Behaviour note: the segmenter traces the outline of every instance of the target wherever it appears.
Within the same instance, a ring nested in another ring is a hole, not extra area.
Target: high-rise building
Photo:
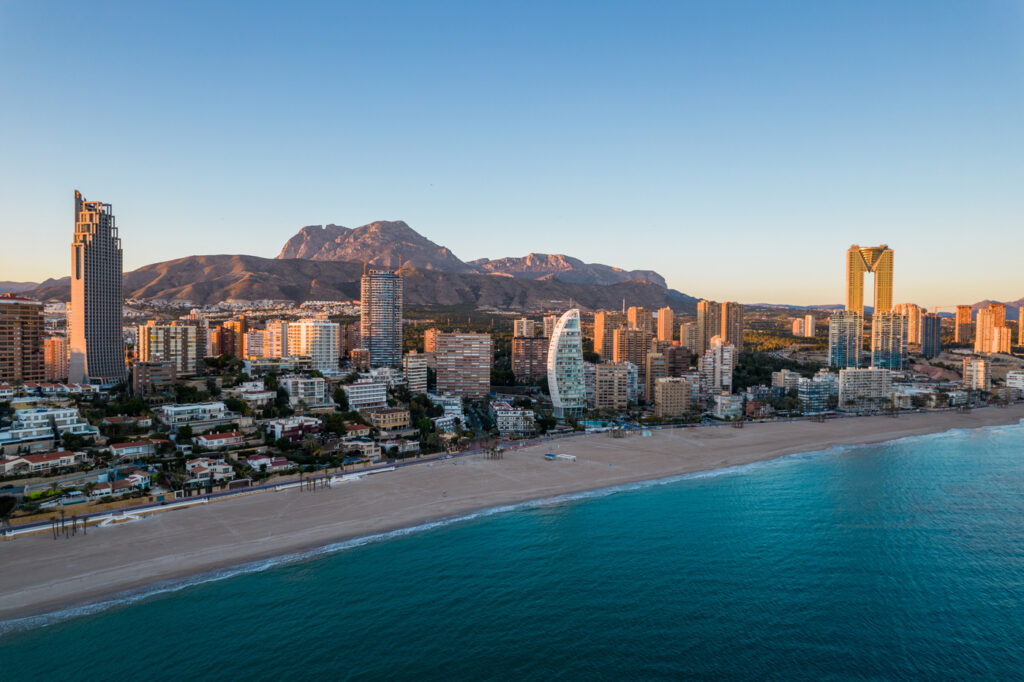
[[[432,354],[436,352],[437,344],[436,342],[438,334],[442,333],[436,328],[429,328],[424,331],[424,353]]]
[[[159,325],[152,323],[138,327],[138,361],[146,363],[158,363],[169,362],[174,365],[176,377],[193,376],[198,372],[199,349],[197,328],[192,326],[178,325]]]
[[[546,315],[543,319],[543,337],[550,339],[552,337],[554,328],[559,318],[559,315]]]
[[[893,306],[893,311],[907,317],[907,339],[909,344],[920,345],[922,342],[922,317],[926,310],[918,305],[910,303],[902,303]]]
[[[721,305],[714,301],[702,300],[698,302],[697,317],[697,343],[692,349],[701,356],[710,346],[710,342],[713,337],[721,335]]]
[[[616,411],[622,411],[627,409],[630,398],[630,365],[626,363],[618,363],[607,362],[596,365],[595,374],[594,405],[596,409],[604,409]]]
[[[536,325],[535,321],[525,318],[521,318],[514,320],[514,337],[534,337],[535,333]]]
[[[743,339],[744,323],[743,321],[744,309],[743,305],[735,302],[723,302],[721,305],[721,328],[720,333],[724,342],[733,346],[736,350],[736,356],[734,359],[734,364],[738,359],[738,353],[743,349]]]
[[[615,330],[625,325],[626,319],[621,313],[612,311],[599,311],[594,314],[594,351],[605,361],[611,360],[612,356]]]
[[[639,382],[641,387],[645,385],[646,356],[650,348],[652,337],[650,332],[640,329],[620,327],[613,333],[612,360],[616,362],[628,362],[637,367],[639,375]]]
[[[887,312],[892,308],[893,288],[893,250],[884,245],[863,248],[857,245],[851,246],[847,253],[846,272],[847,292],[846,309],[864,314],[864,273],[874,273],[874,313]]]
[[[657,315],[657,337],[659,341],[670,343],[674,340],[675,334],[675,320],[674,313],[671,307],[666,306],[659,309]]]
[[[426,393],[428,389],[428,364],[426,355],[413,351],[406,353],[403,359],[403,366],[409,392],[413,395],[417,395]]]
[[[627,325],[633,329],[640,329],[649,333],[653,336],[656,330],[654,322],[653,312],[641,306],[630,306],[627,311]]]
[[[361,335],[362,347],[369,351],[372,366],[389,366],[396,367],[401,365],[403,350],[403,279],[401,273],[372,270],[362,276],[361,283]]]
[[[701,352],[698,350],[700,343],[700,339],[698,326],[696,322],[688,322],[680,325],[680,341],[682,345],[690,349],[691,353],[696,353]]]
[[[973,325],[972,320],[972,305],[956,305],[956,312],[954,338],[955,343],[962,344],[966,344],[971,342]]]
[[[12,384],[21,384],[27,382],[38,382],[44,379],[46,369],[43,338],[44,328],[43,308],[40,302],[12,294],[0,294],[0,382]]]
[[[471,399],[486,399],[490,391],[490,375],[492,363],[492,339],[489,334],[475,333],[438,333],[436,337],[436,385],[438,393],[449,393]]]
[[[649,352],[646,357],[645,376],[645,383],[644,398],[649,402],[654,402],[654,390],[657,380],[668,377],[667,361],[664,353],[656,352]]]
[[[721,393],[731,393],[733,375],[735,348],[732,344],[727,344],[721,336],[716,336],[712,338],[710,347],[699,360],[698,369],[701,378],[702,392],[706,395],[713,395]]]
[[[211,342],[212,352],[214,356],[218,356],[237,357],[240,352],[241,343],[233,329],[220,325],[212,330],[211,335]]]
[[[512,341],[512,370],[517,381],[533,379],[538,379],[546,375],[547,369],[547,354],[549,339],[542,337],[514,337]]]
[[[661,418],[671,418],[685,416],[690,410],[692,394],[692,385],[687,379],[676,377],[660,378],[655,384],[654,393],[655,415]]]
[[[268,357],[267,352],[267,345],[268,335],[266,330],[256,329],[251,329],[245,333],[243,341],[243,357],[247,359],[256,359]]]
[[[122,249],[111,205],[84,199],[79,191],[75,191],[75,231],[71,251],[71,313],[69,321],[69,380],[74,383],[93,383],[111,385],[126,381],[125,352],[122,328]]]
[[[1018,324],[1019,328],[1018,333],[1018,345],[1024,347],[1024,306],[1020,306],[1018,313]]]
[[[287,328],[288,356],[295,357],[309,357],[311,361],[311,368],[321,372],[336,373],[339,367],[338,348],[339,325],[323,319],[312,318],[289,323]]]
[[[661,351],[665,355],[667,376],[674,377],[681,376],[690,369],[692,357],[692,352],[690,348],[679,345],[671,345]]]
[[[906,316],[891,310],[883,312],[874,313],[872,320],[871,367],[900,371],[906,367],[908,342],[907,338],[908,322]]]
[[[926,313],[922,316],[921,325],[921,352],[924,357],[930,359],[939,355],[942,349],[941,342],[941,319],[937,313]]]
[[[988,362],[985,358],[977,357],[965,357],[963,360],[962,377],[964,388],[968,390],[974,390],[987,391],[991,389],[991,377],[989,371]]]
[[[829,324],[828,364],[833,367],[859,367],[863,333],[863,317],[860,312],[848,311],[836,311],[830,316]]]
[[[870,409],[877,410],[891,406],[892,395],[891,386],[891,374],[890,370],[878,368],[849,368],[839,370],[839,384],[838,405],[841,410],[863,410]]]
[[[66,337],[49,337],[44,340],[44,378],[48,381],[66,381],[68,376],[68,346]]]
[[[1003,353],[1010,354],[1012,344],[1012,329],[1006,322],[1006,305],[999,303],[992,303],[987,308],[979,310],[977,315],[975,337],[975,353],[984,354]]]
[[[579,309],[573,308],[564,313],[557,321],[553,328],[548,351],[548,383],[553,409],[553,416],[560,421],[583,416],[586,410],[586,396],[582,349],[582,334]]]

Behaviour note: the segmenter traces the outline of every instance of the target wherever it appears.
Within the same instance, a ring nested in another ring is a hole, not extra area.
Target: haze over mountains
[[[277,259],[243,255],[192,256],[149,265],[124,274],[124,294],[130,298],[187,300],[202,306],[230,299],[328,300],[360,298],[359,281],[365,262],[370,268],[397,269],[400,265],[406,279],[405,300],[410,306],[457,305],[529,310],[566,307],[573,301],[584,308],[619,308],[623,302],[655,309],[668,305],[680,313],[694,313],[697,299],[666,287],[663,277],[652,271],[628,271],[605,265],[587,263],[565,255],[531,254],[523,258],[463,262],[443,246],[439,246],[400,221],[381,221],[353,229],[334,225],[305,227],[287,241]],[[69,279],[61,278],[30,289],[27,293],[42,299],[69,300]]]

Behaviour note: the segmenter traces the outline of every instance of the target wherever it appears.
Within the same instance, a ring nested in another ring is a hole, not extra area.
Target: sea
[[[161,585],[99,605],[0,625],[0,676],[4,679],[300,679],[533,680],[709,678],[798,680],[843,679],[1024,679],[1024,425],[944,432],[869,446],[842,448],[504,508]]]

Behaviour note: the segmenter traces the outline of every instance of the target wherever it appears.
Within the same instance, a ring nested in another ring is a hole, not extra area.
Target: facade
[[[19,384],[42,381],[47,378],[43,336],[44,330],[43,308],[42,303],[12,294],[0,294],[0,382]],[[54,378],[67,378],[66,370],[63,376]]]
[[[846,264],[846,281],[847,287],[846,310],[864,314],[864,274],[874,273],[874,313],[886,312],[892,309],[893,291],[893,250],[884,244],[876,247],[861,247],[857,245],[851,246],[847,253]]]
[[[560,421],[580,417],[586,412],[586,399],[582,344],[582,335],[579,310],[574,307],[562,315],[554,326],[548,351],[548,383],[553,409],[553,416]]]
[[[521,437],[531,435],[536,431],[534,411],[523,408],[516,408],[506,402],[491,402],[490,411],[494,419],[501,437]]]
[[[170,389],[177,382],[177,374],[175,364],[171,361],[166,362],[136,362],[132,368],[132,394],[139,396]]]
[[[138,337],[137,348],[139,362],[154,363],[170,362],[174,364],[177,377],[197,375],[200,353],[198,329],[192,326],[176,325],[161,325],[150,324],[138,327]]]
[[[441,333],[439,329],[431,328],[424,331],[424,354],[432,354],[436,353],[436,342],[437,336]]]
[[[702,355],[708,350],[712,338],[721,335],[721,305],[714,301],[702,300],[698,302],[697,317],[697,341],[693,349],[698,355]]]
[[[725,343],[732,345],[737,350],[734,359],[734,366],[738,359],[738,354],[743,348],[744,314],[744,305],[734,302],[723,302],[721,306],[721,329],[720,333]]]
[[[907,319],[907,344],[922,345],[922,322],[923,316],[927,311],[919,305],[908,303],[901,303],[893,306],[893,311],[899,314],[904,315]]]
[[[613,344],[612,361],[618,363],[627,362],[631,363],[638,368],[639,374],[638,378],[641,386],[645,384],[646,358],[653,338],[649,331],[624,327],[620,327],[613,332]]]
[[[322,420],[307,416],[293,416],[291,417],[272,420],[266,423],[267,433],[276,440],[285,438],[294,443],[300,443],[306,435],[321,433],[322,427]]]
[[[550,339],[553,333],[554,327],[560,317],[557,315],[545,315],[543,319],[543,337]]]
[[[667,368],[667,361],[664,353],[656,352],[647,353],[646,359],[645,372],[644,397],[647,402],[654,402],[654,397],[655,383],[660,379],[669,376]]]
[[[287,327],[287,341],[288,355],[292,357],[302,356],[310,358],[312,369],[323,373],[334,374],[338,373],[340,325],[321,319],[305,319],[297,322],[289,323]],[[401,363],[396,361],[395,363],[382,363],[388,365]]]
[[[743,397],[739,395],[719,394],[714,396],[712,414],[715,418],[725,420],[737,420],[742,419],[744,415],[743,404]]]
[[[630,363],[602,363],[594,366],[594,393],[593,404],[595,408],[620,412],[628,408],[630,401]],[[636,399],[634,395],[633,399],[634,403]]]
[[[640,329],[646,331],[653,337],[656,331],[653,312],[641,306],[632,306],[627,309],[627,326],[632,329]]]
[[[69,320],[69,380],[74,383],[94,383],[111,386],[126,380],[124,343],[122,332],[122,249],[111,205],[84,199],[79,191],[75,191],[75,231],[71,251],[71,299]]]
[[[83,460],[83,456],[77,455],[70,451],[58,451],[56,452],[22,455],[0,460],[0,475],[6,475],[18,473],[43,472],[61,468],[72,467]]]
[[[0,444],[6,452],[13,446],[17,449],[26,448],[32,450],[37,445],[42,446],[55,440],[55,436],[71,434],[89,437],[98,435],[98,430],[81,417],[77,409],[72,407],[33,407],[14,411],[13,420],[10,426],[0,430]]]
[[[547,354],[549,339],[542,337],[514,337],[512,341],[512,370],[517,381],[542,378],[546,373],[547,363]]]
[[[154,408],[157,418],[172,430],[188,425],[192,428],[193,432],[202,432],[237,421],[240,415],[227,409],[226,405],[219,401],[201,403],[160,405]]]
[[[289,402],[292,407],[302,403],[309,407],[328,405],[326,381],[323,377],[311,377],[300,375],[287,375],[279,378],[279,386],[289,394]]]
[[[394,408],[386,407],[369,410],[365,413],[373,427],[382,432],[407,430],[410,426],[410,410],[402,408]]]
[[[46,381],[65,381],[68,376],[68,348],[67,339],[63,337],[49,337],[44,340],[44,376]]]
[[[413,395],[417,395],[426,393],[428,389],[428,359],[426,355],[411,351],[403,356],[403,367],[409,392]]]
[[[1006,322],[1006,305],[999,303],[992,303],[986,308],[978,311],[975,332],[975,353],[984,354],[1002,353],[1007,354],[1011,353],[1012,339],[1012,329]]]
[[[535,334],[536,325],[535,321],[525,318],[519,318],[514,321],[513,337],[533,337]]]
[[[839,371],[839,380],[838,405],[840,410],[857,411],[882,409],[888,406],[892,394],[890,370],[877,368],[847,368]]]
[[[602,361],[607,361],[612,359],[615,330],[626,325],[626,317],[619,312],[607,311],[599,311],[594,314],[594,351],[601,356]]]
[[[991,389],[991,377],[988,362],[985,358],[979,357],[967,357],[963,358],[962,375],[963,384],[965,390],[988,391]]]
[[[971,342],[973,329],[972,314],[972,305],[956,305],[956,312],[954,338],[955,343],[962,344],[967,344]]]
[[[667,306],[659,309],[657,313],[657,337],[659,341],[670,343],[674,340],[675,332],[675,319],[673,310]]]
[[[924,357],[930,359],[938,356],[942,352],[941,335],[941,319],[937,313],[925,313],[921,319],[921,352]]]
[[[203,434],[196,436],[193,440],[194,444],[199,447],[210,450],[222,450],[242,445],[244,444],[244,437],[242,433],[235,431],[230,432]]]
[[[800,378],[798,382],[798,398],[801,404],[801,408],[804,413],[821,413],[829,410],[831,398],[839,396],[839,379],[837,375],[830,373],[826,370],[821,370],[813,378]]]
[[[387,385],[370,379],[362,379],[353,383],[344,385],[343,389],[346,395],[351,410],[358,411],[363,409],[387,406]]]
[[[735,347],[727,343],[719,336],[714,336],[711,341],[711,345],[700,360],[698,370],[701,377],[701,390],[706,395],[712,395],[732,392],[732,379],[734,363]]]
[[[679,377],[660,378],[655,384],[654,394],[655,416],[662,418],[675,418],[684,416],[690,412],[693,391],[691,383],[686,379]]]
[[[690,349],[691,353],[697,353],[699,344],[699,332],[697,322],[688,322],[680,325],[680,341],[682,345]]]
[[[828,364],[833,367],[859,367],[863,333],[863,315],[859,312],[847,310],[834,312],[829,320]]]
[[[906,365],[908,352],[907,332],[908,328],[908,321],[906,317],[894,311],[874,313],[872,322],[871,367],[900,371],[904,369]]]
[[[403,278],[399,272],[371,271],[361,277],[361,337],[362,347],[369,351],[371,366],[401,366],[403,350]]]
[[[1009,371],[1006,376],[1006,386],[1010,388],[1015,388],[1024,391],[1024,371]]]
[[[492,363],[492,339],[489,334],[471,333],[442,333],[437,335],[436,370],[436,383],[438,392],[459,395],[472,399],[484,399],[490,394],[490,375]]]

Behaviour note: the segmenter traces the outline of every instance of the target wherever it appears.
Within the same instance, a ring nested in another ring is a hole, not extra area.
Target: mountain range
[[[697,298],[667,288],[664,279],[654,271],[629,271],[601,264],[590,264],[566,255],[530,254],[526,257],[462,262],[448,249],[425,238],[402,221],[379,221],[354,229],[334,225],[305,227],[287,241],[276,259],[244,255],[218,255],[192,256],[145,266],[124,274],[124,295],[128,298],[187,300],[202,306],[230,299],[317,300],[359,299],[359,280],[364,268],[401,269],[405,280],[405,302],[411,306],[452,305],[528,310],[565,308],[572,302],[586,309],[619,308],[623,302],[655,309],[668,305],[680,313],[695,313]],[[63,278],[20,290],[42,300],[69,300],[69,278]]]

